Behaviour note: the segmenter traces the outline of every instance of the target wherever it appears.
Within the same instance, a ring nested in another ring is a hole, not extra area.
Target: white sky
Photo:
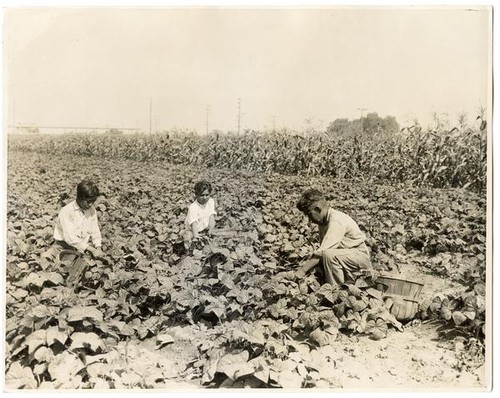
[[[460,111],[466,111],[472,123],[479,107],[488,105],[489,66],[489,10],[475,5],[475,12],[457,8],[438,9],[342,8],[331,6],[323,9],[216,9],[139,9],[135,8],[89,9],[7,9],[4,23],[4,116],[8,124],[34,124],[44,126],[116,126],[149,129],[149,99],[153,105],[153,129],[186,128],[205,132],[208,105],[210,129],[235,130],[237,126],[238,98],[241,98],[242,128],[262,129],[273,127],[273,115],[277,127],[305,128],[305,118],[312,118],[315,125],[325,127],[338,117],[359,118],[362,107],[381,116],[394,115],[402,125],[405,120],[417,118],[424,125],[431,123],[433,112],[445,112],[454,124]]]

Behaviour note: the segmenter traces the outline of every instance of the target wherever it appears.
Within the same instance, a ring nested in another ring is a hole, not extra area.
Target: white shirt
[[[215,207],[215,203],[213,199],[209,198],[206,204],[202,205],[197,201],[193,202],[189,207],[185,223],[189,228],[193,222],[198,222],[198,231],[202,231],[207,228],[208,228],[209,224],[210,216],[216,215]]]
[[[61,209],[57,218],[54,231],[54,239],[63,241],[83,252],[89,245],[90,238],[95,247],[100,247],[102,240],[98,222],[96,210],[93,206],[87,210],[83,210],[77,205],[76,200],[69,203]]]
[[[340,211],[329,208],[327,216],[327,224],[323,226],[319,226],[320,241],[321,243],[318,251],[323,251],[332,248],[344,249],[345,248],[352,248],[358,246],[364,242],[366,238],[365,234],[360,229],[356,222],[348,215]]]

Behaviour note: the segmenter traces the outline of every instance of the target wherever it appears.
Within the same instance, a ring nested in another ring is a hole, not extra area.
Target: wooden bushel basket
[[[416,314],[419,308],[419,303],[418,299],[424,285],[425,284],[417,282],[385,276],[381,276],[377,278],[376,284],[382,286],[382,291],[384,296],[392,301],[392,305],[390,307],[391,314],[395,316],[397,320],[402,321],[413,318]]]
[[[412,299],[418,299],[424,285],[425,284],[417,282],[385,276],[381,276],[377,278],[376,283],[384,286],[383,293],[387,295],[397,295],[405,297]]]
[[[419,302],[415,300],[406,298],[401,296],[395,295],[391,297],[392,303],[390,310],[391,314],[395,316],[398,321],[403,321],[411,319],[415,316],[419,308]]]

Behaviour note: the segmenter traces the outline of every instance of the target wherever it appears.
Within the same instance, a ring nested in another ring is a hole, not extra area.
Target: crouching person
[[[317,224],[319,229],[320,246],[309,257],[295,273],[296,277],[301,278],[305,276],[307,272],[319,265],[323,267],[326,282],[335,285],[354,282],[357,276],[362,274],[371,273],[372,269],[369,250],[365,243],[366,237],[352,218],[346,214],[330,207],[323,194],[318,189],[310,189],[303,193],[297,204],[297,208],[308,217],[311,222]]]
[[[55,224],[54,235],[55,242],[53,248],[53,252],[62,263],[70,264],[67,270],[68,272],[67,282],[72,283],[77,283],[81,278],[89,264],[87,258],[102,259],[104,254],[101,248],[102,239],[94,203],[99,195],[98,187],[91,181],[87,180],[83,180],[78,184],[76,199],[67,204],[60,210]]]

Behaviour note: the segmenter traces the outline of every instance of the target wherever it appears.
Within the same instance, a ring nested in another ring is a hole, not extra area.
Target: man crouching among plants
[[[346,214],[330,207],[322,192],[316,189],[309,189],[303,193],[297,204],[297,208],[308,217],[311,222],[317,224],[319,228],[320,247],[311,253],[295,273],[295,277],[302,278],[312,269],[322,264],[326,282],[335,285],[355,282],[356,276],[372,274],[372,268],[369,250],[365,243],[366,237],[354,220]]]

